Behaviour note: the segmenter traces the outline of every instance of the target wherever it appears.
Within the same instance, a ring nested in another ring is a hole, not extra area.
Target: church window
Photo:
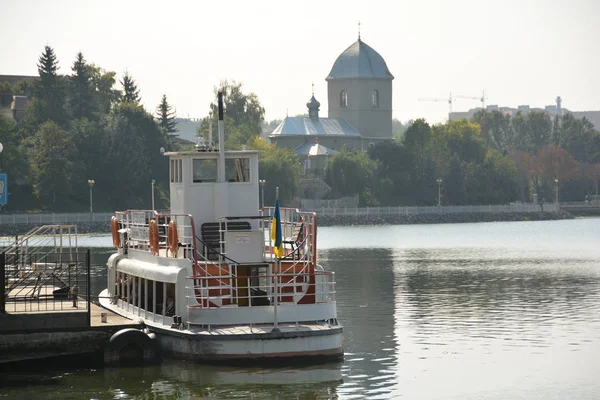
[[[379,107],[379,94],[377,90],[373,90],[372,95],[372,107]]]
[[[347,107],[348,105],[348,98],[346,90],[342,90],[340,94],[340,107]]]

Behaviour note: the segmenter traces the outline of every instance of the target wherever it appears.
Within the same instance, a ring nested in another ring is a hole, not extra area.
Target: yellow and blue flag
[[[279,203],[278,199],[276,199],[275,211],[274,211],[272,223],[271,228],[271,238],[274,242],[273,247],[273,251],[275,255],[279,258],[283,258],[282,230],[281,225],[281,221]]]

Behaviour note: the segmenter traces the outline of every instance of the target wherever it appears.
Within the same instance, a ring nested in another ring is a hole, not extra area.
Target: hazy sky
[[[3,33],[0,37],[0,74],[37,74],[36,62],[46,43],[54,48],[59,59],[61,73],[68,74],[76,53],[82,51],[87,60],[120,75],[128,70],[139,85],[143,103],[149,111],[154,111],[164,92],[180,116],[203,117],[213,97],[213,87],[223,79],[242,81],[247,91],[255,92],[266,109],[266,120],[305,112],[311,93],[311,83],[315,82],[315,95],[321,103],[321,117],[327,114],[327,89],[325,79],[338,55],[357,39],[357,21],[361,21],[362,39],[382,55],[395,78],[393,96],[394,117],[403,121],[423,117],[433,122],[445,120],[448,110],[448,103],[417,101],[421,97],[447,98],[450,92],[456,95],[479,96],[485,89],[489,104],[512,106],[523,104],[540,107],[553,103],[558,94],[563,98],[563,106],[572,110],[600,110],[600,43],[600,0],[523,0],[519,1],[449,0],[396,1],[308,0],[292,2],[283,0],[205,1],[90,1],[0,0]],[[457,99],[453,110],[465,110],[480,105],[477,100]]]

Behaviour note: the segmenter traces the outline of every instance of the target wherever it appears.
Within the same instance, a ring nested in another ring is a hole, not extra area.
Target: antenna
[[[361,23],[359,19],[358,24],[358,39],[360,42],[361,38]]]

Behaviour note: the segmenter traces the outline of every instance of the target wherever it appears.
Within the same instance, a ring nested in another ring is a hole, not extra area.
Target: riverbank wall
[[[566,210],[561,210],[557,212],[486,212],[436,213],[402,214],[358,215],[320,215],[317,211],[319,226],[342,226],[365,225],[390,225],[413,224],[460,223],[494,222],[507,221],[532,221],[571,219],[576,218]],[[0,236],[8,237],[25,234],[30,230],[41,225],[37,224],[0,224]],[[77,233],[110,233],[110,222],[86,222],[77,224]]]
[[[453,213],[409,214],[361,215],[356,215],[318,216],[318,222],[319,226],[345,226],[368,225],[394,225],[417,224],[461,223],[524,221],[559,220],[568,219],[574,219],[575,217],[567,211],[561,210],[557,212],[493,212],[485,213],[481,212],[473,213]]]

